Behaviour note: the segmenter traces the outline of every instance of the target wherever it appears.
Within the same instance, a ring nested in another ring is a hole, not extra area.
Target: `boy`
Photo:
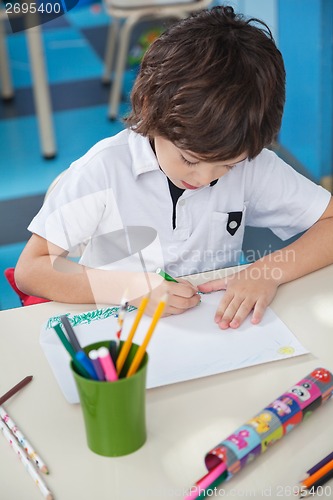
[[[167,291],[169,296],[166,314],[180,313],[198,304],[197,288],[180,279],[178,284],[165,281],[153,272],[158,266],[175,276],[182,276],[236,264],[240,255],[245,225],[268,227],[283,240],[305,231],[301,237],[283,250],[267,255],[235,275],[198,286],[201,291],[226,290],[217,310],[215,320],[220,328],[237,328],[253,309],[252,322],[258,324],[280,285],[333,263],[333,204],[329,193],[300,175],[267,149],[279,131],[285,98],[285,72],[282,58],[266,25],[257,20],[246,20],[236,15],[231,7],[218,7],[196,14],[174,25],[152,44],[144,58],[131,95],[132,111],[127,119],[128,129],[95,145],[85,156],[74,163],[50,195],[28,228],[33,234],[18,262],[15,275],[18,286],[27,293],[59,301],[87,303],[95,302],[119,303],[125,291],[130,303],[137,305],[141,296],[152,289],[149,314],[153,311],[159,298]],[[66,258],[70,250],[81,247],[79,264]]]

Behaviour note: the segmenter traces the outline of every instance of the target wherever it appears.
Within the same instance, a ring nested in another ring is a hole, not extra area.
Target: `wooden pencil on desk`
[[[25,386],[32,381],[33,377],[34,376],[27,376],[14,386],[7,392],[2,396],[0,398],[0,405],[1,405]]]
[[[301,482],[302,486],[308,489],[310,489],[315,483],[317,481],[323,477],[324,475],[333,470],[333,459],[324,465],[313,474],[306,479],[305,479]]]
[[[325,484],[332,479],[333,479],[333,469],[332,469],[324,475],[309,487],[301,492],[300,498],[305,498],[309,496],[313,497],[315,494],[321,492],[322,495],[323,493]],[[331,488],[329,488],[329,489],[331,493]]]
[[[34,448],[20,430],[15,423],[8,414],[4,408],[0,406],[0,416],[1,420],[5,423],[10,430],[17,439],[26,452],[29,457],[35,464],[37,468],[41,470],[42,473],[48,474],[49,472],[47,466],[34,449]]]
[[[301,482],[306,479],[310,476],[312,475],[333,459],[333,452],[331,452],[325,457],[307,471],[304,477],[300,480]]]
[[[126,377],[129,377],[135,374],[135,373],[139,367],[142,360],[146,351],[147,346],[151,338],[157,324],[157,323],[162,315],[166,305],[168,296],[166,293],[162,298],[157,307],[155,311],[150,325],[143,342],[138,349],[130,366]]]
[[[42,478],[38,473],[33,464],[29,459],[24,449],[20,445],[14,436],[2,420],[0,418],[0,430],[7,441],[14,451],[18,456],[22,464],[30,476],[38,487],[44,498],[48,500],[53,500],[53,496],[46,484]]]
[[[191,487],[188,495],[183,500],[194,500],[200,497],[202,498],[202,494],[208,489],[212,489],[213,490],[216,485],[218,485],[224,480],[225,480],[228,475],[226,464],[222,462],[212,469],[204,476],[196,482],[194,486]]]

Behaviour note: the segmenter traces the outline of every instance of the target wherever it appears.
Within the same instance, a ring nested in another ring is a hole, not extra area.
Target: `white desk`
[[[88,310],[91,306],[51,303],[0,312],[0,395],[5,392],[26,375],[34,375],[33,381],[4,405],[12,417],[26,434],[50,469],[50,475],[45,478],[56,500],[74,500],[182,499],[182,491],[205,473],[204,458],[206,452],[291,386],[318,366],[333,370],[333,266],[317,272],[281,287],[271,307],[309,350],[311,354],[147,391],[147,416],[148,438],[146,444],[134,454],[119,458],[105,458],[94,454],[87,448],[80,406],[68,404],[61,393],[39,344],[40,327],[47,318],[61,312]],[[225,496],[261,498],[283,498],[294,497],[290,490],[306,470],[333,449],[333,401],[329,401],[311,417],[227,483],[224,483]],[[0,499],[5,500],[35,500],[43,497],[1,435],[0,437]]]

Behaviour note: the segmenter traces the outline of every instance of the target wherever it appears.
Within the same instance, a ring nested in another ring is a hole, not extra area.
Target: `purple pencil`
[[[306,475],[301,479],[304,480],[315,473],[316,472],[333,459],[333,452],[332,452],[324,458],[319,462],[307,471],[306,470]]]
[[[93,349],[95,350],[91,350],[88,355],[95,369],[97,376],[100,381],[105,381],[105,378],[104,371],[101,365],[98,354],[97,350]]]

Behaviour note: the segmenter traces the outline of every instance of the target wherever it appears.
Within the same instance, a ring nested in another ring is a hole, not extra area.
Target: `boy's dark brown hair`
[[[252,159],[275,138],[280,128],[285,98],[285,71],[282,57],[274,42],[271,32],[265,23],[253,18],[247,20],[234,12],[232,7],[219,7],[199,12],[173,25],[151,44],[145,55],[131,94],[132,110],[125,122],[141,135],[152,137],[159,134],[181,149],[193,152],[198,158],[208,161],[230,160],[245,153]]]

